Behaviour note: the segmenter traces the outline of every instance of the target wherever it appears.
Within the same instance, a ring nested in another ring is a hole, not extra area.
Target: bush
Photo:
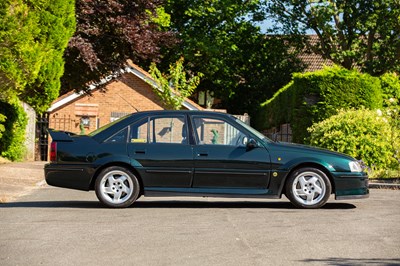
[[[25,153],[25,147],[24,143],[25,139],[25,131],[27,123],[27,117],[25,112],[19,100],[15,98],[10,100],[6,102],[0,100],[0,109],[3,114],[6,118],[4,124],[5,132],[4,130],[3,134],[0,139],[0,155],[10,160],[14,161],[22,159]]]
[[[394,73],[386,73],[380,77],[382,92],[383,93],[384,105],[386,105],[385,102],[389,101],[391,99],[400,99],[400,81],[398,76]]]
[[[4,115],[0,113],[0,140],[2,137],[2,135],[5,129],[4,125],[5,119],[6,121],[6,116],[4,116]]]
[[[391,124],[388,118],[383,115],[381,111],[373,111],[361,108],[360,110],[350,110],[346,111],[342,110],[336,115],[315,124],[307,130],[310,132],[309,144],[320,147],[344,153],[359,159],[362,159],[366,165],[375,170],[379,170],[394,169],[400,166],[395,157],[399,147],[395,142],[400,136],[399,130],[392,128]]]
[[[380,79],[366,74],[362,74],[355,70],[348,70],[337,66],[333,66],[319,71],[307,73],[295,73],[291,82],[280,90],[270,99],[262,105],[264,121],[263,125],[257,126],[264,129],[287,123],[291,123],[293,134],[293,141],[303,143],[305,138],[309,135],[307,130],[312,124],[323,120],[335,114],[341,109],[358,108],[362,106],[369,109],[375,109],[382,108],[382,93]]]

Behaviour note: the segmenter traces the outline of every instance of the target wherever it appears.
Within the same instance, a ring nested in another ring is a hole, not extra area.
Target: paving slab
[[[12,201],[23,195],[29,194],[32,190],[36,188],[45,184],[44,177],[44,170],[43,170],[45,162],[37,161],[32,162],[23,162],[0,164],[0,203]]]

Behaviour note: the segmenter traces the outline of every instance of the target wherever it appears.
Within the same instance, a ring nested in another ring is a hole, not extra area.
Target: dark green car
[[[338,153],[306,146],[271,141],[255,130],[231,115],[216,112],[182,111],[152,111],[132,114],[101,128],[87,136],[81,136],[61,131],[50,131],[52,138],[50,157],[51,162],[44,167],[47,184],[55,186],[83,190],[95,190],[99,201],[110,207],[129,207],[141,196],[195,196],[257,198],[281,198],[283,193],[295,206],[305,208],[319,208],[327,202],[331,194],[335,194],[336,199],[364,198],[369,196],[368,178],[354,158]]]

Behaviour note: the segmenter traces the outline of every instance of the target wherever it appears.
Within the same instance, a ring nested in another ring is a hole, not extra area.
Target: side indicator
[[[273,172],[273,175],[272,173],[273,177],[277,177],[278,175],[278,173],[277,172]]]

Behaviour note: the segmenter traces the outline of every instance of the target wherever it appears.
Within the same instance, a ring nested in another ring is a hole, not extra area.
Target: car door
[[[200,188],[233,188],[256,189],[267,189],[270,176],[270,157],[268,151],[262,146],[252,149],[248,149],[246,145],[248,140],[253,136],[243,128],[233,122],[221,118],[215,118],[211,116],[192,116],[192,122],[197,144],[194,148],[194,166],[195,170],[193,182],[193,187]]]
[[[155,116],[149,117],[130,126],[130,137],[128,145],[128,153],[134,164],[137,163],[136,168],[139,172],[142,178],[145,187],[190,187],[192,182],[193,170],[193,149],[187,137],[188,129],[187,123],[185,115],[165,115],[163,116]]]

